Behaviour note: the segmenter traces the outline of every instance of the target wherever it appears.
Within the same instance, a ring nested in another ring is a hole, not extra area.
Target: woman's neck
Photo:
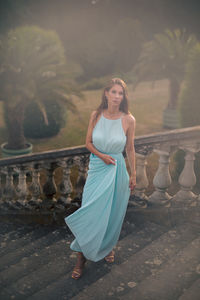
[[[119,107],[108,106],[107,111],[108,114],[111,115],[118,115],[120,112]]]

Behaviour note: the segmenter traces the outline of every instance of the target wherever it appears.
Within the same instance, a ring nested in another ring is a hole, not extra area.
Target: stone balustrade
[[[52,215],[55,217],[57,213],[62,212],[67,215],[70,210],[74,210],[81,205],[81,200],[82,192],[86,177],[90,153],[85,146],[74,147],[8,158],[0,159],[0,201],[1,215],[22,213],[30,216],[36,214],[41,215]],[[173,130],[141,136],[135,138],[137,184],[134,192],[129,201],[130,205],[146,207],[150,205],[171,207],[172,206],[198,206],[200,202],[200,195],[194,193],[193,188],[196,183],[196,177],[194,169],[195,154],[200,151],[200,126]],[[179,190],[174,195],[170,195],[168,191],[172,182],[169,168],[170,156],[180,148],[185,152],[185,162],[184,167],[179,176]],[[146,169],[148,157],[153,151],[159,156],[158,167],[154,175],[153,182],[154,190],[151,194],[147,196],[146,191],[149,184],[149,179],[147,175]],[[55,175],[58,169],[61,175]]]

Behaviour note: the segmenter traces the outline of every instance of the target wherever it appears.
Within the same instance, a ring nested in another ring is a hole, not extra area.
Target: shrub
[[[26,142],[23,129],[24,115],[27,106],[33,102],[37,103],[47,123],[46,111],[43,102],[49,100],[56,101],[62,105],[65,104],[67,109],[75,113],[78,110],[73,102],[72,95],[82,96],[77,84],[73,81],[73,76],[68,68],[67,60],[65,56],[65,50],[59,37],[55,31],[48,31],[36,26],[22,26],[11,30],[0,38],[0,101],[3,101],[8,135],[8,143],[7,148],[12,149],[26,149]],[[73,66],[70,62],[70,68]]]
[[[54,136],[58,134],[61,128],[63,128],[65,124],[65,111],[61,105],[57,103],[58,102],[51,100],[47,100],[49,101],[44,101],[44,104],[48,120],[48,124],[45,123],[44,117],[37,103],[34,102],[28,105],[25,111],[24,124],[23,123],[25,137],[30,138],[45,138]]]

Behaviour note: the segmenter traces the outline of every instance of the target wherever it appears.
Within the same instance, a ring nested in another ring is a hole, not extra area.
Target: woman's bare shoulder
[[[125,115],[125,118],[127,122],[131,125],[134,125],[136,121],[134,116],[130,113],[129,113]]]
[[[91,113],[91,115],[95,115],[97,112],[97,110],[93,110]]]
[[[97,112],[97,110],[94,110],[95,111],[92,111],[90,116],[93,120],[96,116]]]
[[[95,126],[98,121],[100,117],[100,115],[98,115],[98,111],[96,110],[95,110],[91,112],[90,119],[90,123],[92,127],[96,127]]]

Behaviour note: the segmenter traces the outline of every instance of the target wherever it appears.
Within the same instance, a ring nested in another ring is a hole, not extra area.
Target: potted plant
[[[76,106],[73,104],[71,96],[74,95],[82,96],[80,92],[69,75],[69,70],[67,73],[67,65],[63,46],[56,32],[42,29],[36,26],[23,26],[9,31],[6,36],[0,39],[0,91],[1,89],[0,99],[4,104],[4,112],[8,135],[8,141],[1,146],[3,151],[12,155],[17,155],[26,153],[31,151],[32,147],[25,139],[23,126],[24,118],[24,113],[27,105],[33,102],[37,103],[44,117],[46,124],[48,120],[43,100],[54,99],[58,102],[65,104],[67,108],[76,113]]]

